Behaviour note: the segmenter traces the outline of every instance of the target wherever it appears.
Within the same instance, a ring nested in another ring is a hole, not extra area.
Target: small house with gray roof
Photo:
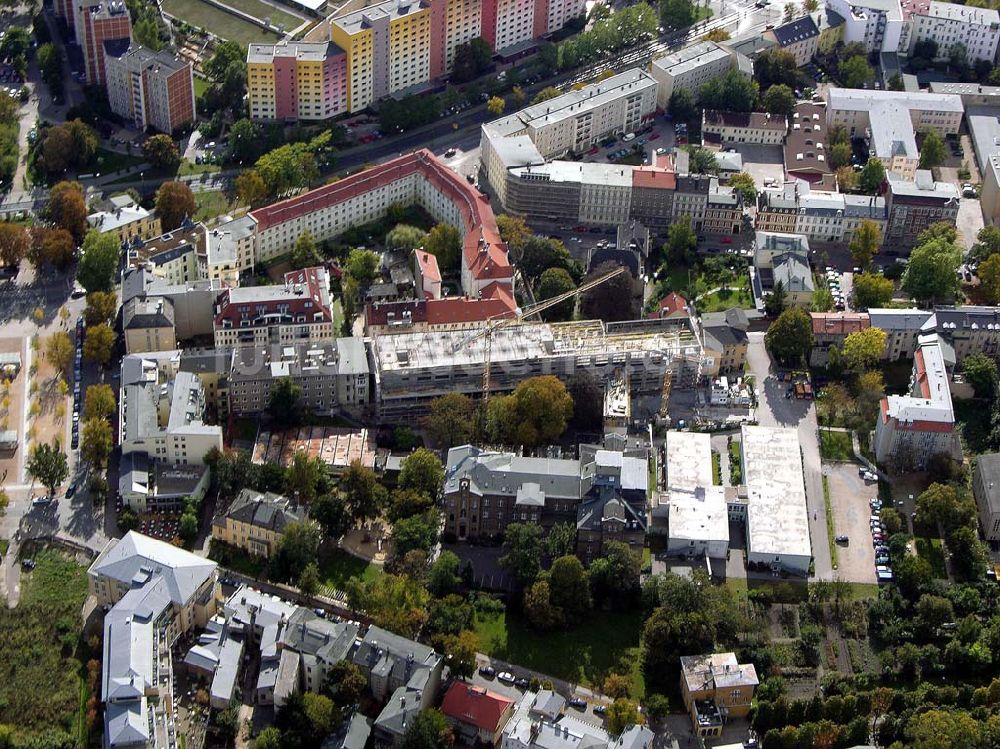
[[[288,525],[306,520],[307,514],[305,506],[280,494],[243,489],[226,511],[213,522],[213,537],[257,556],[269,558],[279,544]]]
[[[442,674],[444,658],[430,647],[402,637],[376,626],[371,626],[350,659],[367,675],[370,690],[376,699],[385,700],[398,689],[403,687],[420,694],[422,707],[429,707],[434,699]]]

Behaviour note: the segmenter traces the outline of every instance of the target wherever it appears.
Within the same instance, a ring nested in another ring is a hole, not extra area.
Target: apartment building
[[[705,209],[700,229],[706,233],[731,236],[740,233],[742,225],[744,212],[742,194],[729,187],[719,186],[717,181],[713,181],[706,197]]]
[[[717,737],[721,735],[723,726],[729,719],[745,717],[749,712],[755,690],[760,683],[753,664],[739,664],[734,653],[716,653],[704,655],[682,656],[680,681],[683,700],[690,715],[694,732],[699,737]]]
[[[173,302],[169,298],[159,297],[135,297],[122,304],[122,324],[127,354],[173,350],[177,349],[177,344]]]
[[[136,130],[143,131],[150,128],[169,134],[196,120],[192,64],[165,51],[155,52],[137,44],[133,44],[121,55],[106,54],[105,69],[108,100],[112,111],[133,124]]]
[[[430,0],[431,10],[431,29],[430,74],[432,78],[439,78],[451,70],[455,59],[455,51],[458,46],[480,36],[483,23],[483,4],[477,0]]]
[[[224,512],[213,520],[212,536],[216,539],[260,557],[270,558],[283,537],[285,528],[291,524],[304,521],[307,516],[306,507],[280,494],[243,489]]]
[[[777,47],[790,53],[794,56],[797,65],[801,67],[811,61],[818,51],[820,32],[819,28],[811,15],[806,15],[776,27],[764,30],[763,36],[774,41]]]
[[[753,70],[751,61],[744,55],[712,41],[699,41],[662,57],[656,58],[651,62],[650,73],[658,85],[657,96],[657,106],[665,111],[675,90],[686,90],[696,95],[703,85],[734,68],[748,78],[752,76]]]
[[[925,329],[928,324],[934,325],[934,312],[914,309],[869,308],[868,313],[871,327],[876,327],[886,332],[887,337],[884,357],[891,362],[904,358],[910,358],[915,350],[918,337]]]
[[[958,133],[964,113],[961,97],[953,94],[936,94],[925,92],[917,92],[836,88],[831,86],[826,93],[828,127],[843,125],[851,137],[865,137],[874,132],[881,120],[888,118],[892,129],[885,131],[885,137],[890,146],[894,138],[905,138],[905,130],[900,117],[901,112],[910,118],[910,132],[926,132],[933,130],[943,137]]]
[[[876,419],[873,447],[876,458],[881,465],[889,465],[898,470],[923,469],[932,455],[943,454],[960,459],[961,449],[955,429],[955,420],[946,361],[940,338],[934,333],[918,335],[909,395],[890,395],[882,399],[879,414]]]
[[[755,241],[756,246],[754,252],[752,282],[755,300],[761,306],[764,299],[780,282],[785,293],[787,304],[806,308],[810,306],[815,289],[809,258],[809,242],[805,236],[797,234],[781,234],[761,231],[757,231]]]
[[[431,78],[431,11],[429,3],[416,0],[387,0],[380,3],[333,18],[330,23],[331,39],[345,54],[345,68],[347,75],[346,99],[348,111],[357,112],[389,94],[419,87],[428,83]]]
[[[655,525],[659,519],[667,524],[666,552],[670,555],[696,559],[725,559],[728,553],[729,535],[728,510],[724,487],[713,485],[710,435],[689,433],[667,431],[664,448],[666,479],[664,489],[651,499],[651,513]]]
[[[159,745],[173,728],[174,720],[168,711],[173,700],[170,647],[177,637],[197,627],[204,627],[216,611],[217,563],[133,531],[120,538],[110,539],[88,570],[88,587],[98,606],[110,607],[104,618],[101,699],[105,707],[104,746],[133,749]]]
[[[708,195],[718,187],[718,179],[709,175],[693,175],[685,174],[679,169],[673,203],[673,217],[689,216],[693,228],[699,232],[703,229],[703,224],[708,203]]]
[[[765,190],[759,193],[755,225],[758,231],[802,235],[811,241],[847,243],[863,221],[873,221],[879,226],[883,236],[887,217],[886,200],[881,197],[852,195],[807,189],[802,183],[790,182],[779,190]]]
[[[316,414],[329,415],[346,412],[357,412],[366,406],[370,399],[369,368],[364,344],[360,338],[339,338],[332,342],[322,343],[244,347],[234,350],[228,380],[227,402],[230,414],[241,415],[258,414],[267,410],[273,385],[280,379],[288,378],[301,388],[300,405]]]
[[[832,177],[833,171],[829,164],[827,151],[826,120],[825,106],[810,102],[804,102],[796,105],[784,143],[783,150],[785,169],[789,179],[801,179],[818,189],[835,189],[835,183]]]
[[[670,371],[674,388],[688,384],[697,378],[702,362],[702,349],[686,317],[613,323],[594,321],[564,324],[525,323],[500,329],[492,335],[490,384],[492,392],[510,392],[523,378],[546,374],[568,379],[576,371],[586,371],[603,380],[613,375],[620,361],[629,364],[629,383],[633,392],[661,393],[665,371]],[[431,399],[449,392],[481,393],[485,350],[484,340],[466,341],[468,334],[462,331],[442,331],[377,337],[370,343],[375,392],[374,397],[382,416],[412,415],[426,408]]]
[[[450,297],[435,299],[372,303],[365,307],[365,335],[369,336],[413,332],[457,330],[486,326],[487,322],[513,316],[516,306],[510,293],[506,287],[498,286],[493,297],[479,299],[471,299],[464,297]]]
[[[972,64],[979,60],[994,61],[1000,41],[1000,13],[994,9],[957,5],[937,0],[931,0],[910,16],[911,30],[908,50],[902,50],[911,54],[916,43],[925,40],[932,40],[937,43],[939,57],[947,58],[954,45],[961,44],[965,49],[968,62]]]
[[[249,44],[247,56],[247,90],[250,119],[256,121],[315,121],[329,119],[348,111],[348,85],[347,54],[334,42],[309,42],[283,41],[276,44]]]
[[[204,226],[200,224],[183,226],[164,234],[159,234],[159,222],[157,221],[157,230],[142,242],[129,241],[126,249],[128,266],[135,269],[144,268],[149,272],[150,278],[154,277],[166,284],[185,284],[197,281],[201,278],[200,267],[204,262]]]
[[[1000,225],[1000,154],[998,147],[1000,140],[1000,108],[976,108],[969,111],[967,122],[982,180],[980,187],[980,202],[984,220],[987,224]]]
[[[127,269],[123,277],[122,290],[122,300],[123,306],[133,299],[161,299],[168,300],[172,309],[172,315],[175,337],[179,340],[186,340],[200,336],[212,335],[213,329],[213,308],[216,300],[223,288],[218,282],[205,280],[188,283],[174,283],[158,277],[146,266]]]
[[[932,224],[943,221],[955,224],[960,203],[959,191],[954,183],[935,181],[930,170],[916,170],[913,181],[898,178],[893,174],[888,174],[888,190],[886,198],[887,220],[883,238],[883,243],[895,243],[907,246],[914,245],[919,235]]]
[[[762,145],[781,145],[784,141],[788,126],[786,117],[762,112],[752,112],[748,113],[706,110],[703,112],[702,129],[703,143],[725,145],[736,143]]]
[[[700,316],[705,350],[714,354],[714,366],[710,368],[706,363],[703,375],[711,377],[723,372],[733,372],[742,371],[745,363],[748,349],[748,339],[747,332],[749,321],[744,311],[734,308],[721,313],[706,313]]]
[[[180,513],[189,499],[200,502],[208,492],[210,481],[209,469],[206,465],[184,464],[164,464],[150,461],[145,453],[133,452],[123,456],[119,465],[118,491],[124,505],[139,513]]]
[[[1000,541],[1000,454],[993,453],[977,456],[973,478],[973,491],[979,512],[979,518],[985,539],[990,542]]]
[[[593,722],[578,719],[571,714],[563,714],[560,695],[553,695],[549,690],[525,691],[517,704],[513,715],[507,723],[500,746],[505,749],[651,749],[655,736],[646,726],[632,725],[625,729],[620,736],[613,737],[602,727]]]
[[[809,356],[810,366],[825,367],[829,360],[829,350],[834,347],[842,351],[846,336],[871,328],[870,318],[867,313],[841,312],[815,313],[810,313],[814,342]]]
[[[252,345],[256,346],[305,342],[313,343],[332,340],[334,336],[329,273],[325,267],[319,266],[286,273],[283,285],[228,288],[221,293],[215,306],[214,339],[216,347]]]
[[[124,195],[111,198],[108,209],[94,212],[87,216],[88,227],[96,229],[103,234],[113,234],[122,243],[133,243],[136,239],[147,240],[158,236],[161,231],[160,220],[156,214],[136,204],[130,196]]]
[[[513,713],[514,700],[490,691],[485,688],[462,681],[455,681],[445,694],[441,706],[441,712],[454,728],[460,740],[470,745],[477,743],[488,746],[497,746],[502,737],[502,730]]]
[[[498,287],[512,288],[512,269],[488,199],[424,148],[336,182],[286,200],[252,211],[249,218],[255,228],[254,255],[257,261],[264,261],[290,250],[300,235],[307,230],[318,242],[336,236],[347,229],[382,218],[392,204],[420,204],[437,221],[457,226],[463,236],[461,276],[463,292],[473,298],[488,298],[495,295]]]
[[[106,55],[118,56],[124,53],[131,44],[132,34],[130,16],[123,0],[106,0],[93,5],[81,5],[77,15],[77,41],[82,50],[87,83],[91,85],[106,86]]]
[[[121,376],[122,392],[119,407],[119,442],[123,455],[135,452],[146,453],[152,461],[177,464],[202,464],[206,454],[214,448],[223,449],[222,428],[204,423],[205,400],[204,392],[197,377],[189,372],[178,371],[179,351],[126,355],[122,361]]]
[[[657,105],[657,82],[648,72],[635,68],[554,98],[531,106],[483,125],[481,143],[483,150],[481,157],[492,185],[497,183],[493,151],[504,140],[526,135],[545,161],[572,151],[581,153],[603,138],[611,134],[632,132],[654,116]]]
[[[826,0],[826,9],[834,11],[844,21],[842,38],[845,43],[858,42],[864,44],[868,53],[896,52],[900,49],[901,41],[904,37],[904,19],[899,0]]]

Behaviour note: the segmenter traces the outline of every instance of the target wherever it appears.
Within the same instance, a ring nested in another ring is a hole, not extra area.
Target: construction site
[[[345,470],[356,460],[366,467],[373,468],[375,463],[375,450],[374,441],[366,428],[356,429],[340,427],[307,426],[280,431],[261,431],[257,436],[252,455],[252,462],[257,465],[271,463],[287,467],[292,461],[297,452],[304,452],[311,458],[318,458],[332,471],[337,472]]]
[[[660,395],[660,413],[664,413],[672,387],[694,387],[701,375],[702,347],[687,318],[604,323],[598,320],[561,323],[516,323],[494,328],[491,332],[443,331],[376,336],[371,343],[370,356],[374,382],[374,398],[380,417],[390,419],[422,411],[435,398],[455,391],[473,396],[509,392],[526,378],[551,374],[565,381],[578,372],[587,372],[603,382],[626,373],[632,395]]]

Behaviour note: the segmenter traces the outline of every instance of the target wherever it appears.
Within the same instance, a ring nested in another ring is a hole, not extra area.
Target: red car
[[[724,236],[721,240],[723,244],[732,244],[732,240],[733,241],[731,236]]]
[[[597,147],[592,147],[587,153],[587,155],[593,155],[598,154],[600,149]]]
[[[661,137],[661,133],[655,133],[651,135],[650,135],[648,139],[649,141],[653,141],[657,140]]]

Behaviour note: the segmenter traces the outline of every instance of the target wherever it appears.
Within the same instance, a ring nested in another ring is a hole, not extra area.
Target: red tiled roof
[[[671,292],[660,301],[659,307],[661,311],[670,314],[680,312],[686,312],[687,306],[687,301],[675,292]]]
[[[864,330],[870,327],[870,319],[867,313],[852,313],[843,312],[839,313],[811,313],[813,335],[845,335]]]
[[[634,168],[632,174],[633,187],[658,188],[676,190],[676,176],[668,154],[657,155],[655,165]]]
[[[472,725],[482,730],[494,733],[501,728],[501,721],[513,705],[512,700],[477,686],[463,682],[455,682],[445,695],[441,709],[444,715],[462,723]]]
[[[214,324],[217,329],[225,328],[224,321],[229,319],[232,329],[240,328],[240,320],[250,320],[250,328],[264,325],[281,323],[288,324],[297,316],[305,316],[308,324],[332,322],[332,312],[328,304],[329,300],[324,301],[319,273],[325,269],[319,266],[286,273],[282,286],[233,288],[226,288],[218,299]],[[287,306],[287,311],[279,312],[279,306]],[[322,319],[316,319],[315,314],[322,314]]]
[[[483,289],[483,296],[479,300],[465,297],[449,297],[416,301],[406,301],[372,304],[366,305],[366,326],[385,326],[389,324],[390,319],[395,322],[402,320],[407,312],[412,323],[426,323],[433,326],[477,322],[498,318],[505,318],[515,315],[516,305],[509,287],[504,284],[493,282]]]
[[[251,211],[259,231],[384,187],[413,174],[418,173],[440,192],[449,197],[458,209],[462,224],[459,228],[464,232],[463,252],[464,262],[475,279],[500,279],[512,277],[512,270],[505,246],[500,237],[494,214],[486,197],[443,164],[428,149],[421,149],[295,197]]]
[[[432,281],[441,282],[441,276],[436,256],[428,252],[418,249],[414,251],[421,274],[426,278]]]

